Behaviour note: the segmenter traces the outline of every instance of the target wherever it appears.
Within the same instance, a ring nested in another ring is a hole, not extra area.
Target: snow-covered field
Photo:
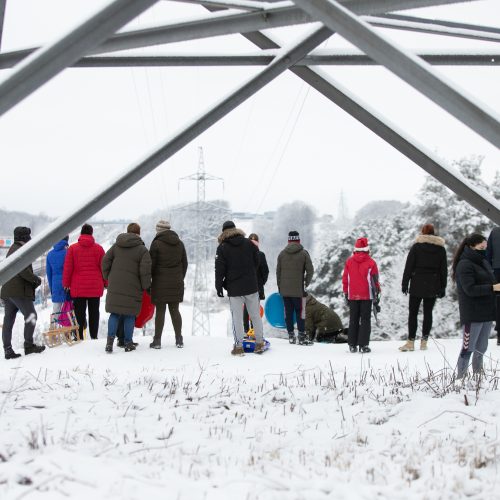
[[[491,342],[487,355],[487,373],[478,390],[459,390],[448,387],[460,344],[459,339],[431,342],[427,352],[399,353],[396,342],[373,342],[371,355],[349,354],[345,345],[298,346],[273,338],[271,350],[261,356],[250,354],[240,358],[230,357],[231,338],[185,336],[185,349],[175,349],[170,331],[161,351],[149,349],[150,336],[138,336],[138,351],[127,353],[117,347],[112,355],[104,354],[104,339],[50,349],[43,353],[10,361],[0,360],[0,499],[121,499],[230,500],[312,499],[492,499],[500,497],[500,483],[497,470],[500,394],[498,387],[500,349]]]

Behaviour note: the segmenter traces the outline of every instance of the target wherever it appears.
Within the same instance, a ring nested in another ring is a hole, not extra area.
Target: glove
[[[223,289],[221,288],[219,289],[217,289],[217,296],[221,298],[225,297],[224,296]]]
[[[408,293],[408,286],[402,286],[402,293],[405,295],[409,294]]]
[[[348,294],[346,293],[344,293],[345,304],[348,305],[349,305],[349,303]]]
[[[35,288],[39,287],[41,285],[42,281],[42,280],[39,276],[35,276],[35,278],[33,284]]]

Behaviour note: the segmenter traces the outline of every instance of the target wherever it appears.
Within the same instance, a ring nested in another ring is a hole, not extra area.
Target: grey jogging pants
[[[486,351],[488,346],[488,341],[492,326],[492,321],[488,322],[475,322],[464,324],[464,330],[463,343],[457,364],[457,378],[462,378],[466,375],[471,355],[472,355],[472,367],[474,373],[480,373],[483,365],[483,355]]]
[[[260,315],[260,301],[258,292],[250,295],[242,296],[229,297],[230,308],[233,326],[234,344],[241,347],[244,335],[243,320],[243,306],[245,305],[247,309],[254,328],[256,342],[263,342],[263,324]]]

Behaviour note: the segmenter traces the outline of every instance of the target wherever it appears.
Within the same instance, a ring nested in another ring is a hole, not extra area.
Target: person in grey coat
[[[156,307],[155,326],[155,332],[153,341],[149,348],[161,349],[161,338],[165,320],[166,306],[168,305],[170,315],[174,329],[176,345],[180,349],[184,346],[182,332],[182,317],[179,310],[179,303],[183,301],[184,291],[184,279],[187,271],[188,263],[185,247],[176,232],[172,231],[169,221],[161,220],[155,225],[157,233],[150,246],[150,253],[152,261],[152,275],[151,298]]]
[[[37,318],[37,314],[34,306],[35,290],[42,282],[41,278],[34,274],[32,265],[30,265],[5,283],[2,287],[0,296],[4,303],[5,311],[2,330],[2,337],[5,356],[5,359],[14,359],[21,356],[14,351],[11,344],[12,336],[12,331],[16,317],[17,312],[21,311],[24,317],[24,345],[25,355],[44,352],[45,346],[34,345],[33,336]],[[21,226],[14,229],[14,244],[8,249],[7,258],[28,242],[31,238],[31,232],[30,228]]]
[[[277,284],[280,295],[283,297],[285,314],[285,321],[289,337],[289,342],[293,344],[297,343],[297,339],[295,337],[293,315],[295,311],[297,321],[298,335],[298,342],[300,345],[311,345],[312,341],[307,337],[305,328],[306,298],[307,294],[305,289],[311,282],[314,272],[314,268],[309,254],[303,247],[300,242],[300,234],[296,231],[290,231],[288,235],[288,244],[281,252],[278,257],[276,270]]]
[[[125,352],[134,351],[133,334],[135,319],[141,309],[143,290],[149,291],[151,286],[151,257],[140,236],[140,226],[136,223],[130,223],[127,228],[127,233],[123,233],[117,236],[115,243],[106,253],[102,261],[102,270],[103,278],[108,281],[108,289],[106,299],[106,312],[110,313],[108,324],[108,332],[106,352],[113,352],[113,345],[120,319],[123,320],[125,343]]]

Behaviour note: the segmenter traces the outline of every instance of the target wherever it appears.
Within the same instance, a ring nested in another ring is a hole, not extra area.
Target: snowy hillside
[[[185,349],[175,349],[171,335],[160,352],[147,348],[151,338],[138,336],[139,349],[129,354],[117,348],[111,356],[104,353],[104,339],[59,347],[13,361],[1,361],[0,380],[0,497],[4,499],[132,499],[227,500],[348,499],[477,499],[498,498],[498,410],[500,399],[497,368],[500,349],[490,344],[487,375],[477,390],[452,390],[450,377],[460,345],[459,340],[432,341],[428,352],[398,353],[396,342],[374,342],[372,355],[349,354],[345,345],[319,345],[302,347],[274,338],[271,350],[261,356],[249,354],[240,358],[230,357],[231,339],[185,337]]]

